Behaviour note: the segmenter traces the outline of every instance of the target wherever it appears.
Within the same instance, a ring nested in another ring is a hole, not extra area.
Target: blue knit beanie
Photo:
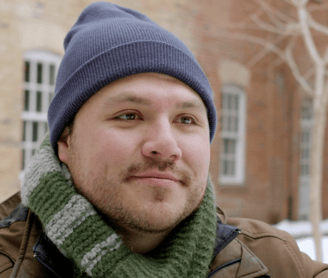
[[[74,118],[80,107],[95,93],[108,84],[123,77],[139,73],[153,72],[169,75],[178,79],[187,84],[199,94],[207,108],[210,131],[210,140],[212,141],[215,133],[216,125],[216,113],[210,84],[195,58],[182,41],[152,21],[144,15],[130,9],[106,2],[98,2],[90,5],[84,10],[73,27],[68,33],[64,41],[65,54],[59,68],[56,84],[55,96],[48,110],[48,117],[51,145],[57,154],[57,142],[65,128]]]

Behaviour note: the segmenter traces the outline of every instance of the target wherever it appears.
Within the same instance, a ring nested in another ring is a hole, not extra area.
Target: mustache
[[[140,163],[131,164],[128,168],[121,173],[121,177],[122,176],[124,181],[129,181],[130,177],[148,170],[157,169],[162,172],[167,171],[165,170],[170,170],[170,172],[177,176],[177,177],[181,182],[181,183],[185,185],[189,185],[191,183],[191,179],[192,175],[191,175],[190,171],[177,167],[174,161],[175,160],[169,159],[165,160],[152,158],[145,158],[145,161],[144,161]]]

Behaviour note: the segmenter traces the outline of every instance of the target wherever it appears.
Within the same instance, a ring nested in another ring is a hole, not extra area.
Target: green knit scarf
[[[208,183],[203,203],[197,211],[178,225],[158,248],[146,255],[141,255],[133,253],[122,243],[121,239],[111,227],[107,225],[89,202],[74,189],[68,169],[58,158],[50,145],[49,136],[47,135],[31,162],[26,171],[21,193],[23,204],[31,209],[39,218],[49,239],[55,244],[62,254],[74,262],[76,277],[122,277],[126,278],[133,277],[151,278],[186,277],[205,277],[212,259],[216,232],[216,214],[212,185]]]

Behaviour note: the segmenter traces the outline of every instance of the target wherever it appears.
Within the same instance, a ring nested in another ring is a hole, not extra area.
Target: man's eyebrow
[[[194,108],[207,110],[205,104],[201,101],[197,99],[193,99],[193,100],[181,102],[182,103],[177,103],[176,106],[177,109],[183,109]]]
[[[124,103],[128,102],[148,106],[152,104],[152,101],[146,98],[140,97],[134,94],[126,93],[122,93],[117,95],[108,97],[103,103],[103,106],[107,107],[122,103]],[[191,99],[193,100],[184,101],[180,102],[175,105],[176,109],[186,109],[191,108],[204,109],[204,111],[207,111],[206,107],[203,102],[197,99]]]
[[[152,103],[150,100],[127,93],[122,93],[117,95],[109,97],[104,101],[104,106],[109,106],[122,103],[129,102],[144,105],[151,105]]]

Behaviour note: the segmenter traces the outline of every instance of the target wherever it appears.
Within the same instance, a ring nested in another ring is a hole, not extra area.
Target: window
[[[22,113],[23,125],[22,152],[22,170],[25,169],[48,129],[47,118],[47,113],[48,107],[54,95],[56,74],[60,61],[60,56],[44,51],[28,51],[24,57],[25,68],[24,79],[24,108]]]
[[[224,86],[222,90],[222,107],[221,114],[222,112],[221,122],[220,167],[220,184],[242,184],[244,181],[244,157],[245,135],[246,105],[246,99],[243,90],[239,87],[232,84]]]
[[[299,206],[298,213],[300,219],[309,219],[309,198],[310,190],[309,192],[310,180],[310,169],[311,147],[311,143],[313,120],[313,103],[312,99],[308,98],[304,98],[302,102],[301,108],[300,119],[300,173],[299,182]]]

